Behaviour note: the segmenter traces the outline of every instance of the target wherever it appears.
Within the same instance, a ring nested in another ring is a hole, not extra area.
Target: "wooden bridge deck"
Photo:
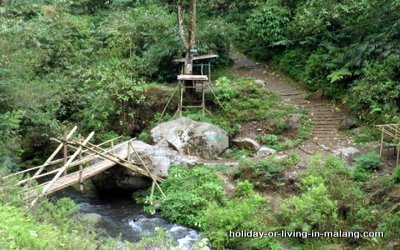
[[[100,161],[82,170],[82,181],[86,180],[112,167],[118,164],[114,162],[109,160],[97,159]],[[44,195],[48,195],[62,189],[80,182],[80,172],[74,172],[64,176],[60,177],[50,188]],[[115,154],[122,158],[126,160],[127,153],[128,143],[124,149]]]

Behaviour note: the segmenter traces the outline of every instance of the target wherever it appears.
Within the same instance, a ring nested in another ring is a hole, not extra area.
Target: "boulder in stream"
[[[177,165],[190,166],[195,165],[201,162],[201,159],[195,156],[189,156],[181,154],[174,150],[154,145],[150,145],[141,141],[135,140],[130,142],[132,146],[146,165],[151,173],[159,177],[164,178],[168,176],[168,170],[171,165]],[[124,190],[128,192],[133,192],[151,186],[151,180],[147,177],[139,175],[124,167],[120,166],[115,166],[93,177],[92,180],[97,189],[105,193],[112,193],[116,190]],[[130,157],[138,166],[142,165],[135,152],[131,152]]]
[[[222,129],[214,125],[207,123],[194,121],[186,117],[182,117],[175,120],[162,123],[151,130],[151,137],[154,143],[158,146],[175,150],[182,154],[197,156],[206,159],[214,158],[220,155],[223,151],[229,147],[229,139],[226,132]]]

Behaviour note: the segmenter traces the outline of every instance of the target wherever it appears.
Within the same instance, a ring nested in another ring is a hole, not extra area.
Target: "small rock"
[[[86,220],[94,224],[96,224],[102,220],[102,216],[100,214],[94,213],[86,213],[88,214],[84,214],[83,217]]]
[[[324,91],[321,89],[320,89],[315,92],[311,94],[306,98],[309,100],[317,100],[321,99],[324,95]]]
[[[263,80],[262,80],[259,79],[254,82],[257,84],[263,86],[265,86],[266,82]]]
[[[341,148],[337,150],[334,150],[333,153],[334,155],[339,157],[345,160],[352,160],[356,155],[360,153],[360,150],[356,149],[358,148],[351,147],[347,147],[345,148]]]
[[[257,150],[256,156],[262,158],[266,157],[270,155],[276,154],[277,151],[273,149],[263,146],[261,146],[258,151]]]
[[[288,125],[288,129],[291,131],[297,131],[297,130],[300,126],[300,121],[303,115],[299,114],[290,114],[287,119]]]
[[[250,138],[237,138],[232,141],[240,148],[243,149],[247,149],[251,150],[255,152],[259,150],[260,146],[258,142]]]
[[[349,117],[345,117],[341,122],[339,126],[339,130],[347,130],[355,127],[356,125],[356,123],[354,119],[348,116]]]

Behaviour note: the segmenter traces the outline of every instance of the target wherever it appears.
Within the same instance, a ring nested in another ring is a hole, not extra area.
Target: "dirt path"
[[[298,86],[296,86],[282,76],[273,71],[270,67],[256,62],[240,54],[236,53],[232,55],[234,61],[233,72],[236,77],[251,77],[257,80],[264,80],[266,88],[282,96],[283,100],[287,103],[306,108],[309,112],[309,116],[315,126],[310,139],[306,141],[296,150],[304,156],[313,154],[320,150],[331,151],[343,147],[353,145],[353,142],[350,137],[346,136],[338,131],[338,126],[346,114],[342,111],[336,109],[326,100],[320,99],[310,101],[306,100],[307,92]]]

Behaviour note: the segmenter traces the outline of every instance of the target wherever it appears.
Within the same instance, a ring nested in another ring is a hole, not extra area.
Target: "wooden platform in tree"
[[[208,81],[208,77],[205,75],[178,75],[178,80],[183,81]]]

